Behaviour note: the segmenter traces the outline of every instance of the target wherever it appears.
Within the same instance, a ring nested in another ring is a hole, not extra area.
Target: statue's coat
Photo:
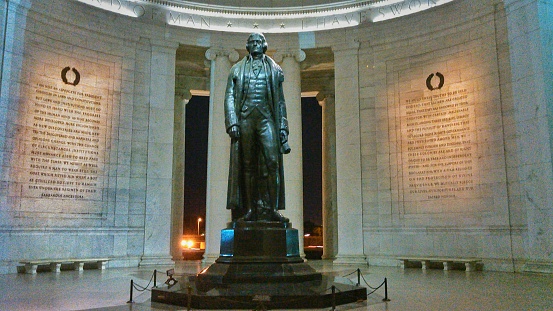
[[[251,62],[250,56],[248,55],[237,63],[231,68],[227,83],[224,106],[225,114],[225,124],[227,133],[232,126],[240,126],[240,112],[246,96],[246,91],[245,87],[249,82],[246,74]],[[284,78],[282,70],[278,64],[268,56],[264,55],[263,62],[267,75],[267,82],[268,106],[272,109],[272,113],[274,124],[280,128],[274,130],[278,134],[282,129],[288,133],[288,125],[286,109],[282,85]],[[242,201],[244,197],[243,192],[243,175],[241,171],[240,138],[231,140],[230,162],[227,199],[227,209],[231,209],[237,211],[243,210],[245,206]],[[279,211],[285,208],[284,173],[283,167],[282,150],[279,157],[280,188],[278,202],[275,203]],[[263,166],[258,169],[264,171]],[[237,218],[233,214],[233,219]],[[263,163],[262,159],[259,163]]]

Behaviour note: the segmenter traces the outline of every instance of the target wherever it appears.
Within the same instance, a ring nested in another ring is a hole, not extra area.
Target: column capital
[[[237,51],[234,49],[225,48],[217,47],[212,47],[205,52],[205,56],[208,60],[212,61],[216,59],[219,56],[227,56],[231,62],[235,62],[239,59],[239,55]]]
[[[191,90],[180,90],[182,91],[177,91],[176,94],[175,94],[178,100],[182,100],[185,104],[186,105],[190,99],[191,99],[192,95],[190,91]]]
[[[164,50],[170,53],[176,52],[179,46],[179,43],[177,42],[162,40],[151,39],[150,42],[152,49],[156,48],[160,50]]]
[[[345,52],[351,51],[355,51],[359,50],[360,44],[360,42],[356,39],[346,42],[342,42],[341,44],[337,45],[332,45],[331,48],[334,53]]]
[[[322,107],[322,103],[327,100],[334,100],[334,98],[335,94],[332,92],[325,91],[321,91],[316,95],[316,99]]]
[[[278,49],[273,56],[274,60],[280,63],[284,58],[289,57],[293,57],[297,62],[301,62],[306,59],[306,55],[304,51],[300,49]]]

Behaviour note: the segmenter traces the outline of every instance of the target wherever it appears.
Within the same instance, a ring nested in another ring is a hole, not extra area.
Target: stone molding
[[[403,234],[418,233],[441,233],[445,232],[449,233],[453,232],[460,233],[466,233],[471,234],[484,232],[485,233],[515,232],[519,232],[521,233],[527,231],[527,226],[502,226],[484,227],[464,228],[442,227],[422,227],[418,228],[396,227],[374,227],[372,226],[363,228],[363,232],[378,233],[399,233]]]
[[[137,227],[136,228],[130,227],[73,227],[50,227],[52,228],[44,227],[39,228],[37,227],[22,227],[4,228],[0,227],[0,234],[6,233],[7,234],[33,234],[37,233],[46,234],[58,234],[68,232],[66,233],[77,234],[81,233],[85,234],[98,233],[96,234],[115,233],[130,233],[134,232],[139,233],[143,233],[143,227]]]
[[[369,22],[377,22],[417,13],[444,4],[455,0],[414,1],[410,0],[349,0],[307,5],[297,5],[291,4],[279,6],[272,3],[268,4],[237,5],[233,3],[227,5],[179,0],[144,0],[139,2],[132,0],[104,1],[93,1],[77,0],[93,7],[142,20],[149,23],[164,23],[181,27],[214,31],[233,32],[246,32],[259,31],[267,33],[293,33],[309,31],[318,31],[353,27]]]
[[[333,264],[340,265],[357,265],[364,264],[364,265],[368,264],[367,260],[365,255],[342,255],[338,254],[335,258],[333,262]]]
[[[266,16],[288,16],[307,15],[317,13],[320,15],[331,15],[344,10],[353,11],[357,11],[372,7],[386,1],[378,0],[362,0],[364,1],[355,0],[337,1],[333,3],[327,2],[323,4],[302,5],[290,6],[276,6],[272,3],[268,7],[256,6],[236,6],[216,4],[207,4],[195,1],[175,0],[166,0],[166,5],[172,7],[178,8],[189,11],[202,12],[206,15],[215,15],[220,14],[224,16]],[[160,0],[142,0],[150,3],[159,4]]]

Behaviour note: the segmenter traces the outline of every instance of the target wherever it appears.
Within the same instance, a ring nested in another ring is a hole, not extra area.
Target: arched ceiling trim
[[[336,1],[314,0],[267,1],[263,4],[254,6],[248,6],[256,1],[240,0],[214,0],[203,3],[180,0],[74,0],[102,9],[144,20],[163,22],[167,24],[182,27],[206,30],[232,32],[248,32],[285,33],[319,31],[341,28],[353,27],[365,23],[377,22],[412,14],[423,11],[454,0],[354,0]],[[304,5],[298,4],[311,3]]]

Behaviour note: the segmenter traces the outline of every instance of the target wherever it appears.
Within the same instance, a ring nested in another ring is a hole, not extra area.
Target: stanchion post
[[[153,284],[154,282],[153,288],[157,288],[157,271],[155,268],[153,278]]]
[[[336,298],[335,296],[336,288],[334,285],[331,287],[332,293],[332,310],[334,311],[336,308]]]
[[[192,290],[191,286],[188,286],[187,291],[187,310],[190,311],[191,309],[191,294]]]
[[[388,291],[387,282],[387,278],[385,278],[384,281],[385,292],[385,296],[383,300],[384,301],[390,301],[390,299],[388,297]]]
[[[133,294],[134,282],[131,278],[130,287],[130,297],[129,301],[126,302],[128,303],[133,303]]]
[[[357,286],[360,286],[360,282],[361,272],[359,268],[357,270]]]

